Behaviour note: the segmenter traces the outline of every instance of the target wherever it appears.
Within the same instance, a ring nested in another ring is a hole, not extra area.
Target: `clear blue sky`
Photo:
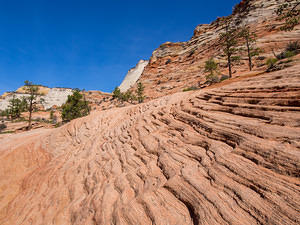
[[[149,1],[137,0],[41,0],[0,0],[0,94],[6,91],[12,91],[23,84],[24,80],[29,80],[35,83],[46,85],[50,87],[67,87],[93,90],[112,91],[114,87],[119,85],[129,69],[135,66],[140,59],[149,59],[153,51],[161,44],[167,41],[176,42],[190,40],[196,25],[203,23],[209,23],[219,16],[230,15],[233,6],[240,0],[204,0],[153,0]]]

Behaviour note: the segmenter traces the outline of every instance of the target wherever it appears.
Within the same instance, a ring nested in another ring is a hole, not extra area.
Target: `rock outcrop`
[[[219,63],[220,67],[219,69],[221,74],[228,74],[226,57],[222,51],[219,41],[219,37],[220,33],[224,32],[225,24],[231,21],[231,25],[236,27],[249,26],[251,31],[255,32],[257,36],[256,47],[259,47],[262,51],[259,57],[254,57],[254,70],[261,71],[265,70],[265,63],[267,58],[273,57],[272,48],[277,54],[282,51],[289,42],[300,40],[300,25],[296,26],[294,30],[289,32],[282,31],[278,28],[282,25],[282,21],[276,20],[276,15],[275,11],[279,5],[286,0],[244,0],[236,9],[232,17],[225,17],[219,18],[210,24],[200,25],[196,27],[193,37],[189,41],[174,43],[168,42],[163,44],[157,49],[153,53],[148,64],[145,68],[140,78],[145,87],[145,94],[151,99],[178,92],[190,87],[198,87],[205,82],[205,76],[204,69],[205,61],[212,57]],[[248,68],[246,53],[242,52],[241,61],[235,65],[233,71],[235,76],[249,69]],[[238,48],[244,47],[244,43],[240,42]],[[288,2],[294,2],[297,0],[292,0]]]
[[[106,224],[164,225],[169,224],[217,224],[284,224],[295,225],[300,223],[300,137],[300,64],[281,71],[245,77],[226,81],[227,85],[191,92],[178,93],[153,100],[143,104],[93,113],[89,116],[75,120],[57,129],[41,129],[9,136],[0,140],[0,225],[10,225],[91,224],[95,225]]]
[[[148,65],[149,61],[145,60],[140,60],[138,64],[134,68],[130,69],[119,87],[121,91],[121,92],[125,92],[133,86],[137,81],[140,77],[143,72],[145,67]]]
[[[60,106],[66,102],[68,95],[72,95],[72,89],[70,88],[50,88],[42,86],[39,86],[39,94],[40,94],[37,99],[37,102],[45,109],[49,109],[54,106]],[[15,97],[20,99],[23,97],[28,97],[29,95],[25,93],[24,89],[25,88],[21,87],[20,88],[15,91],[16,92],[5,93],[0,99],[0,110],[4,110],[7,109],[10,100],[15,96]]]

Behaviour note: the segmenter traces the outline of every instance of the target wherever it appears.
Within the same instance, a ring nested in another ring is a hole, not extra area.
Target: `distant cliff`
[[[70,88],[50,88],[42,86],[39,86],[39,94],[38,98],[39,106],[44,109],[48,109],[54,106],[60,106],[66,102],[68,95],[72,95],[72,89]],[[0,99],[0,110],[4,110],[8,107],[9,103],[9,99],[10,101],[14,96],[17,98],[28,97],[28,94],[25,93],[24,88],[25,87],[21,87],[14,92],[7,92],[2,95]]]
[[[261,71],[265,70],[264,66],[266,58],[273,57],[272,48],[278,53],[282,51],[288,43],[299,40],[300,34],[300,25],[296,26],[293,31],[288,32],[282,31],[278,28],[283,24],[277,18],[275,11],[279,5],[285,2],[284,0],[243,0],[241,3],[236,5],[231,16],[223,17],[218,18],[210,24],[202,24],[197,26],[192,37],[189,41],[173,43],[167,42],[161,45],[153,52],[148,64],[144,69],[139,79],[145,85],[145,94],[150,98],[156,98],[181,91],[185,88],[194,86],[198,87],[202,83],[206,82],[204,69],[205,61],[212,57],[216,60],[219,65],[221,74],[228,74],[226,57],[221,50],[219,39],[220,33],[224,32],[225,25],[228,21],[237,28],[244,26],[249,26],[251,31],[255,32],[257,36],[256,46],[260,48],[262,52],[259,57],[254,57],[254,70]],[[238,76],[243,72],[248,71],[247,58],[245,54],[241,54],[241,61],[234,67],[233,76]],[[244,43],[240,42],[238,48],[244,48]],[[297,2],[292,0],[288,2]]]
[[[122,93],[126,91],[134,85],[140,77],[143,72],[145,67],[148,65],[149,61],[140,60],[138,64],[133,68],[129,70],[123,81],[119,87]]]

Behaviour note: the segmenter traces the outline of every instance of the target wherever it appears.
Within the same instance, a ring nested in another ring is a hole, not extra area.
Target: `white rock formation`
[[[68,95],[72,95],[72,89],[66,88],[50,88],[47,94],[39,96],[37,99],[38,103],[42,104],[44,108],[44,109],[48,109],[55,105],[60,106],[66,102]],[[0,110],[4,110],[8,108],[9,102],[13,97],[15,94],[15,97],[21,99],[24,95],[24,97],[28,97],[29,96],[28,94],[20,93],[11,93],[0,99]],[[45,99],[42,102],[41,99]]]
[[[21,99],[23,97],[29,97],[29,95],[28,94],[12,93],[13,94],[8,94],[4,99],[0,99],[0,110],[4,110],[8,108],[9,104],[9,100],[10,102],[11,98],[12,100],[14,95],[16,99],[17,98]]]
[[[138,64],[133,68],[129,70],[123,81],[119,87],[122,93],[126,91],[133,86],[140,77],[143,72],[145,67],[148,65],[149,61],[141,60],[140,60]]]
[[[48,109],[55,105],[58,106],[60,106],[66,102],[68,95],[72,95],[72,89],[62,88],[51,88],[48,93],[48,94],[43,97],[45,101],[43,104],[44,108],[47,109]]]

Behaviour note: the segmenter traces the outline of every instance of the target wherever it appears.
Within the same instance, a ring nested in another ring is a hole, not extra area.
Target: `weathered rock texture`
[[[191,92],[179,93],[157,99],[144,104],[96,112],[87,117],[75,120],[64,126],[53,130],[42,129],[9,136],[0,140],[0,224],[9,225],[92,224],[130,224],[134,225],[167,224],[208,224],[212,225],[229,224],[300,224],[300,218],[300,149],[300,65],[281,71],[243,78],[222,87]]]
[[[148,65],[145,68],[140,78],[145,87],[145,94],[150,99],[181,91],[185,88],[194,86],[197,87],[205,82],[205,76],[204,69],[205,61],[212,57],[219,63],[221,74],[229,74],[226,66],[227,62],[224,53],[222,53],[219,38],[220,33],[224,32],[225,23],[230,20],[233,27],[250,26],[250,30],[257,34],[257,41],[256,46],[264,50],[259,57],[254,57],[254,70],[260,71],[265,70],[265,62],[267,57],[273,57],[272,48],[278,55],[289,42],[299,40],[300,36],[300,26],[295,27],[294,31],[288,32],[280,31],[279,27],[284,22],[276,20],[275,9],[286,0],[244,0],[243,3],[233,15],[231,20],[229,17],[219,18],[210,24],[196,26],[193,37],[189,41],[174,43],[168,42],[163,44],[157,49],[153,53]],[[241,52],[242,57],[240,63],[236,64],[233,69],[233,76],[248,70],[246,52]],[[244,47],[244,45],[240,40],[238,48]],[[297,0],[292,0],[289,2],[294,2]]]
[[[37,99],[37,102],[45,109],[49,109],[54,106],[60,106],[66,102],[68,95],[72,95],[72,89],[68,88],[50,88],[42,86],[39,86],[39,94],[40,94]],[[4,110],[8,108],[9,102],[13,97],[14,96],[17,98],[28,97],[29,95],[25,93],[23,87],[20,87],[16,92],[6,93],[2,96],[0,96],[0,110]],[[40,101],[42,99],[45,101]]]
[[[145,67],[148,65],[149,61],[140,60],[138,64],[134,68],[130,69],[119,87],[121,91],[121,92],[125,92],[133,86],[137,81],[140,77],[143,72]]]

